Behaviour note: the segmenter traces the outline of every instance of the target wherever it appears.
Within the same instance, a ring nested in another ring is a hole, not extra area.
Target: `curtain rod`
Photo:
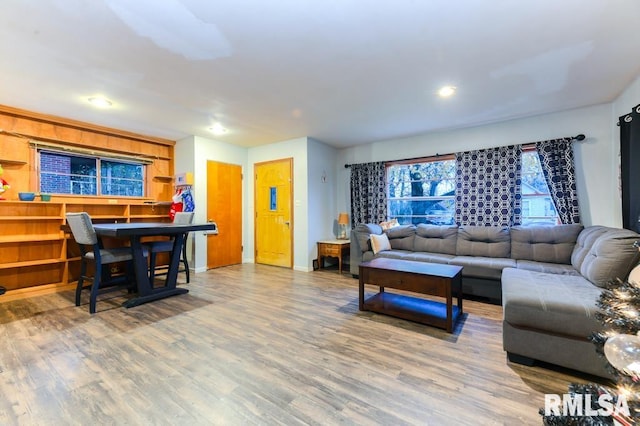
[[[409,158],[394,160],[390,160],[387,162],[398,162],[416,160],[421,159],[427,157],[415,157],[413,158]],[[570,136],[571,140],[582,141],[587,137],[583,134],[579,134],[571,138]],[[345,164],[344,167],[349,169],[352,165],[353,164]],[[451,154],[437,154],[434,156],[440,156],[449,155]],[[567,139],[565,138],[559,138],[562,139]],[[526,145],[528,144],[524,144],[522,145]],[[530,144],[532,143],[527,143]]]

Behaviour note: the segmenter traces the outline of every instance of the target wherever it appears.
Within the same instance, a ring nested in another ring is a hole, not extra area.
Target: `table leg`
[[[359,278],[359,309],[360,311],[364,310],[364,281],[362,272],[361,271]]]
[[[130,239],[130,243],[132,251],[135,276],[138,293],[142,295],[148,294],[151,292],[152,286],[149,279],[147,264],[147,260],[144,255],[142,245],[139,236],[132,236]]]
[[[446,303],[446,329],[448,333],[452,333],[453,329],[453,292],[451,288],[451,282],[447,290]]]
[[[175,295],[188,293],[188,289],[184,288],[177,288],[177,277],[179,266],[180,255],[184,241],[184,234],[175,235],[173,248],[170,257],[170,262],[164,286],[156,289],[150,281],[147,268],[147,261],[144,255],[139,236],[132,236],[131,241],[136,279],[138,288],[138,296],[125,302],[124,306],[128,308],[152,301]]]

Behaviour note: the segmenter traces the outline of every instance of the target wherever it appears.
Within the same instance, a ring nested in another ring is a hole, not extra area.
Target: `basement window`
[[[132,161],[126,161],[104,157],[73,154],[44,150],[39,150],[39,164],[40,192],[44,193],[57,194],[129,197],[143,197],[145,185],[145,164]]]

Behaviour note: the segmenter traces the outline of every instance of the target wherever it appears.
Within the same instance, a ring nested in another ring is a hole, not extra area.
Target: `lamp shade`
[[[348,223],[348,214],[344,212],[340,212],[338,218],[338,224],[343,225],[347,225]]]

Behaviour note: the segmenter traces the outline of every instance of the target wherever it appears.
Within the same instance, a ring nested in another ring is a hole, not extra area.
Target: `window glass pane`
[[[127,196],[143,196],[144,192],[143,165],[139,164],[127,163],[102,159],[100,168],[101,174],[101,195]]]
[[[546,183],[542,169],[540,165],[538,155],[536,151],[525,151],[522,155],[522,224],[543,223],[555,224],[559,223],[558,217]]]
[[[144,196],[144,184],[145,168],[143,164],[116,161],[100,158],[45,151],[40,151],[40,192],[57,194],[91,195],[132,196],[140,197]]]
[[[270,208],[269,206],[270,211],[276,211],[277,209],[277,187],[270,187]]]
[[[443,160],[414,164],[394,165],[387,167],[388,191],[388,219],[397,218],[400,224],[416,224],[420,223],[437,224],[454,224],[455,196],[455,181],[456,169],[455,160]]]
[[[40,153],[40,192],[48,193],[61,194],[96,195],[96,159],[52,153],[44,151]]]

